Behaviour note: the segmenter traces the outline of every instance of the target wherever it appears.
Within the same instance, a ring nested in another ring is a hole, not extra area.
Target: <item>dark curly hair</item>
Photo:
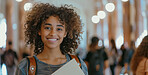
[[[138,65],[143,58],[147,58],[148,60],[148,35],[144,37],[141,43],[136,50],[136,52],[135,52],[131,61],[131,68],[133,72],[133,75],[137,75],[135,74],[137,69]]]
[[[41,37],[38,33],[41,29],[41,24],[46,22],[45,21],[51,16],[58,16],[59,18],[60,23],[65,24],[67,35],[63,40],[63,41],[60,46],[60,47],[62,54],[69,53],[71,53],[75,51],[75,49],[77,49],[79,43],[80,45],[80,42],[82,31],[81,32],[82,28],[82,24],[80,18],[80,17],[74,10],[72,6],[73,5],[67,5],[67,4],[60,6],[62,7],[57,7],[48,3],[35,3],[31,9],[27,13],[25,25],[26,32],[25,30],[25,37],[26,35],[25,40],[27,45],[35,46],[34,54],[38,54],[42,52],[44,47],[44,43],[42,42]]]

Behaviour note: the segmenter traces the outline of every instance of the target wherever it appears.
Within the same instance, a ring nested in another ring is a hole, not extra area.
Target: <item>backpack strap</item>
[[[78,57],[74,55],[70,55],[68,54],[70,57],[70,59],[75,59],[78,64],[80,67],[81,69],[81,65],[79,57]]]
[[[28,75],[36,75],[36,69],[37,71],[36,67],[37,68],[36,64],[36,60],[35,60],[34,56],[29,56],[27,57],[28,63]]]
[[[28,63],[28,75],[36,75],[37,65],[36,66],[36,61],[34,57],[35,56],[29,56],[27,57]],[[72,59],[74,58],[80,67],[81,69],[81,65],[79,57],[78,57],[74,55],[70,55],[68,54],[71,60]]]

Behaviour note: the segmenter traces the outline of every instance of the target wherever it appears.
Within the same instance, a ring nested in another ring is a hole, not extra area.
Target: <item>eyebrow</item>
[[[59,27],[63,27],[64,29],[64,25],[56,25]]]
[[[50,25],[51,27],[51,24],[50,23],[46,23],[43,25]]]
[[[48,23],[43,24],[46,25],[52,26],[52,24]],[[57,25],[57,27],[63,27],[64,29],[64,25]]]

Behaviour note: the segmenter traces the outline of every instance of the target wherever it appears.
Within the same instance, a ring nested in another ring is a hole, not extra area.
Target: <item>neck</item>
[[[52,49],[48,48],[45,47],[43,50],[44,51],[37,55],[38,58],[43,59],[53,59],[61,57],[62,57],[66,56],[62,54],[60,50],[60,48],[56,48]]]

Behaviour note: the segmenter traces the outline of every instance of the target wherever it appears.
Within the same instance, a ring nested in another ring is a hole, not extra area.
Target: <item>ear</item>
[[[67,32],[65,32],[64,37],[68,36],[67,35]]]
[[[41,35],[41,32],[39,30],[38,35]]]

